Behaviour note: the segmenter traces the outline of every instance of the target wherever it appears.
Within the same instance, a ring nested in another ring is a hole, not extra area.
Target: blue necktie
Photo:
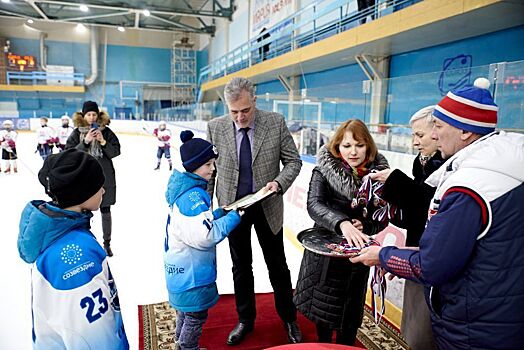
[[[239,160],[239,175],[237,191],[236,197],[237,199],[241,198],[246,195],[252,193],[253,184],[252,161],[252,156],[250,143],[248,135],[249,127],[239,129],[243,132],[242,140],[240,145]]]

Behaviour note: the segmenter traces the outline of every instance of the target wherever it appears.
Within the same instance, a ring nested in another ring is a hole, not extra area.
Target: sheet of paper
[[[232,203],[224,208],[226,210],[244,209],[252,205],[257,202],[262,200],[274,194],[276,192],[267,190],[265,187],[254,193],[246,196]]]

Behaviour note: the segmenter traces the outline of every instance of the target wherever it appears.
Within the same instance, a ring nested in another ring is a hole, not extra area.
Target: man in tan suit
[[[229,335],[227,345],[237,345],[253,330],[256,314],[254,284],[252,265],[251,230],[254,225],[269,273],[270,280],[274,291],[275,305],[291,343],[301,342],[302,335],[296,323],[296,309],[292,300],[292,286],[283,246],[283,194],[291,185],[299,173],[302,163],[297,149],[281,114],[256,109],[255,88],[251,81],[244,78],[234,78],[225,87],[224,94],[230,115],[213,119],[208,124],[207,139],[216,146],[220,155],[216,162],[217,173],[209,182],[208,191],[212,197],[215,191],[220,206],[225,206],[246,195],[257,191],[264,187],[277,193],[277,194],[247,208],[240,224],[228,237],[233,266],[233,272],[236,306],[239,322]],[[284,166],[280,170],[280,162]]]

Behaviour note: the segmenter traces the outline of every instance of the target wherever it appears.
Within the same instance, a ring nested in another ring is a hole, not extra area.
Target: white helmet
[[[13,125],[13,121],[9,120],[5,120],[2,125],[4,126],[2,127],[12,127]]]
[[[62,121],[67,120],[69,123],[70,119],[67,115],[63,115],[61,118]]]
[[[167,126],[166,122],[162,120],[161,120],[158,125],[158,126],[162,126],[161,125]]]

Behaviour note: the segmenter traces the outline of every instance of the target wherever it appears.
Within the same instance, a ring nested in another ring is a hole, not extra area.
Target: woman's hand
[[[356,228],[351,222],[347,221],[343,221],[340,225],[340,229],[342,233],[348,242],[350,244],[359,248],[364,248],[365,243],[369,241],[369,237]],[[360,221],[357,220],[360,224],[361,225]]]
[[[98,129],[97,128],[94,132],[95,139],[103,146],[107,143],[106,142],[103,136],[101,131]]]
[[[95,138],[95,134],[97,130],[92,128],[87,132],[85,136],[84,141],[86,144],[90,144],[96,137]]]
[[[357,219],[352,219],[351,222],[356,229],[360,231],[363,231],[363,225],[361,221]]]
[[[385,183],[392,171],[392,169],[386,169],[372,173],[369,174],[369,177],[373,180],[378,181],[382,183]]]

